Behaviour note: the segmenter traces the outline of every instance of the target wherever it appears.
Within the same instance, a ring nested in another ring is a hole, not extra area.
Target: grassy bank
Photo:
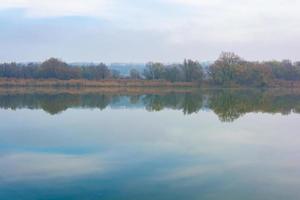
[[[82,79],[76,80],[69,80],[47,79],[18,79],[2,78],[0,81],[0,86],[5,87],[12,87],[16,86],[25,87],[196,87],[201,86],[196,82],[174,82],[174,83],[162,80],[154,80],[156,81],[148,80],[128,80],[124,79],[116,80],[86,80]]]
[[[248,88],[247,86],[243,86],[235,84],[225,85],[215,85],[205,81],[201,82],[171,82],[164,80],[141,80],[119,79],[93,80],[78,79],[74,80],[69,80],[47,79],[26,79],[4,78],[0,78],[0,87],[71,87],[94,88]],[[300,81],[293,81],[274,80],[270,84],[265,86],[267,88],[300,88]]]

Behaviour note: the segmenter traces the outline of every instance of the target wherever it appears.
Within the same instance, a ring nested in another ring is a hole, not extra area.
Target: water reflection
[[[300,141],[299,128],[300,114],[293,114],[299,111],[299,96],[297,91],[277,90],[260,91],[256,90],[149,91],[128,91],[124,92],[68,90],[47,91],[9,90],[0,92],[0,106],[6,109],[0,109],[0,199],[19,200],[29,200],[42,199],[46,200],[85,199],[91,200],[146,199],[171,200],[175,199],[204,200],[280,200],[284,199],[295,200],[300,199],[299,187],[300,183]],[[219,119],[232,122],[223,124]],[[244,113],[250,113],[241,117]]]
[[[235,120],[247,113],[253,112],[274,113],[288,114],[300,112],[300,91],[296,90],[250,90],[211,90],[185,91],[175,92],[177,91],[166,92],[158,90],[150,93],[136,92],[131,93],[105,92],[87,92],[79,90],[74,93],[67,90],[61,91],[53,91],[49,93],[41,91],[35,92],[17,92],[9,90],[0,92],[0,107],[6,109],[19,109],[23,108],[36,109],[42,109],[48,113],[54,115],[62,112],[70,108],[97,108],[102,110],[108,107],[115,108],[123,107],[128,108],[144,108],[149,111],[161,111],[165,109],[181,110],[185,114],[197,113],[201,110],[211,110],[218,115],[219,119],[224,122],[230,122]]]

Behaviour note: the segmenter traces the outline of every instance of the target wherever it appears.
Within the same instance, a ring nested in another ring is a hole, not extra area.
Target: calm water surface
[[[155,91],[114,93],[110,92],[68,91],[44,91],[6,90],[0,92],[0,200],[62,200],[66,199],[91,200],[144,200],[148,199],[217,200],[300,200],[300,92],[287,90],[269,91],[245,90],[182,91],[178,92]]]

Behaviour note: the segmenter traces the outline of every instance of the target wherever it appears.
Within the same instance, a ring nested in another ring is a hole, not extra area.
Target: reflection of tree
[[[210,106],[213,110],[219,117],[221,121],[229,122],[234,121],[234,120],[239,118],[243,113],[240,111],[238,109],[235,105],[234,102],[235,102],[232,97],[225,96],[223,99],[215,99],[214,97],[210,103]],[[234,101],[231,101],[232,100]]]
[[[299,113],[300,103],[300,95],[287,94],[289,95],[282,96],[278,96],[275,98],[269,97],[273,99],[270,102],[269,100],[269,105],[268,110],[265,110],[265,112],[277,113],[279,112],[286,115],[291,113],[292,112]]]
[[[164,108],[163,101],[163,97],[159,95],[146,95],[143,100],[144,103],[147,110],[150,111],[159,111],[163,109]]]
[[[279,91],[241,90],[206,90],[208,91],[179,93],[150,94],[144,95],[128,95],[97,93],[73,94],[66,93],[52,94],[0,94],[0,107],[14,109],[22,108],[37,109],[42,109],[51,114],[57,114],[69,108],[77,108],[75,107],[105,109],[108,105],[112,105],[117,103],[123,106],[138,105],[144,105],[148,111],[160,111],[165,108],[180,110],[185,114],[189,114],[196,113],[204,107],[203,99],[206,99],[205,103],[205,107],[215,112],[219,117],[221,121],[227,122],[231,122],[245,114],[251,112],[262,112],[288,114],[292,112],[300,113],[300,92],[286,91]],[[129,101],[122,101],[125,97]]]
[[[72,107],[78,105],[80,102],[80,100],[78,96],[75,96],[67,94],[65,95],[42,95],[40,96],[40,100],[38,103],[41,108],[47,112],[51,114],[57,114],[63,111],[69,109],[67,108]]]
[[[40,109],[42,109],[51,114],[56,114],[67,109],[67,108],[75,106],[81,103],[80,102],[79,96],[70,95],[66,94],[60,95],[62,94],[47,95],[49,94],[27,94],[22,95],[22,94],[11,95],[7,94],[9,95],[0,95],[0,107],[3,108],[17,109],[18,108]]]
[[[202,95],[198,93],[182,93],[178,94],[174,93],[169,93],[171,94],[161,95],[147,95],[143,98],[143,102],[145,106],[148,111],[159,111],[165,108],[177,109],[178,110],[183,110],[184,114],[190,114],[196,112],[200,110],[202,106]]]
[[[227,122],[233,121],[243,115],[246,104],[245,105],[243,100],[242,102],[240,98],[239,100],[239,96],[236,96],[230,92],[226,91],[221,91],[214,93],[210,98],[209,106],[219,117],[221,121],[229,121]]]
[[[131,96],[130,97],[130,103],[133,104],[138,104],[140,100],[141,96],[140,98],[140,95],[133,95]]]
[[[220,90],[211,93],[210,96],[209,106],[219,117],[221,121],[233,121],[238,118],[247,113],[252,112],[260,112],[275,113],[288,114],[292,112],[296,112],[296,108],[300,106],[300,94],[287,93],[277,92],[266,91],[252,90]]]
[[[111,103],[112,99],[116,99],[118,97],[113,97],[108,95],[100,94],[102,95],[96,94],[77,95],[67,94],[30,94],[22,95],[16,94],[18,95],[0,95],[0,107],[5,108],[17,109],[18,108],[40,109],[44,110],[50,114],[57,114],[71,107],[95,108],[103,109],[107,107]]]
[[[112,101],[118,101],[115,99],[118,99],[118,96],[114,96],[102,94],[84,94],[86,95],[81,95],[79,107],[90,108],[98,108],[101,110],[105,109]]]
[[[183,103],[183,110],[184,114],[191,114],[197,112],[202,108],[203,100],[202,94],[200,93],[192,94],[188,93],[186,94],[185,95],[185,99]]]

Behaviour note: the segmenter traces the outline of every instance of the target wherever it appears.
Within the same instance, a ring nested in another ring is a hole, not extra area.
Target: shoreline
[[[197,88],[201,85],[197,82],[170,82],[162,80],[137,80],[117,79],[97,80],[75,79],[68,80],[50,79],[24,79],[4,78],[0,78],[0,87],[45,87],[88,87],[107,88],[112,87],[110,88],[117,87],[115,88],[121,87],[128,88],[133,87],[152,88],[159,87],[157,88],[166,87],[166,88],[177,87]]]
[[[56,88],[54,87],[61,88],[151,88],[162,88],[171,89],[178,88],[185,89],[183,88],[206,89],[248,89],[281,88],[286,88],[290,89],[295,88],[295,89],[300,88],[300,81],[289,81],[275,80],[269,85],[262,87],[258,87],[238,85],[234,84],[224,86],[211,84],[209,81],[197,82],[171,82],[163,80],[140,80],[118,79],[95,80],[77,79],[66,80],[52,79],[27,79],[5,78],[0,78],[0,88],[18,87],[31,88]]]

